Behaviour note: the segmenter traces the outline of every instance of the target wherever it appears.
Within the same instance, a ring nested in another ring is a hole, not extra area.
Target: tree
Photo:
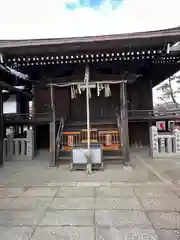
[[[166,81],[159,87],[157,88],[158,92],[159,90],[162,91],[162,95],[158,98],[164,101],[169,100],[167,101],[171,101],[175,104],[176,108],[179,107],[180,107],[180,101],[178,101],[177,96],[178,98],[178,94],[180,94],[180,76],[174,75],[170,77],[169,77],[167,81]],[[172,85],[176,85],[175,87]]]

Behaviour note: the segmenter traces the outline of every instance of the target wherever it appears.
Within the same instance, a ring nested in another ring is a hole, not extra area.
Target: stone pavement
[[[105,164],[105,168],[104,171],[93,171],[93,174],[89,176],[83,171],[77,171],[71,172],[68,164],[62,164],[57,168],[49,168],[49,160],[51,156],[48,152],[42,152],[40,156],[32,161],[20,161],[6,162],[4,168],[0,168],[0,186],[12,187],[23,186],[48,186],[46,185],[53,186],[53,185],[57,186],[62,184],[62,182],[71,184],[76,182],[85,183],[124,183],[131,184],[138,183],[136,184],[147,183],[161,183],[162,179],[155,173],[151,169],[147,169],[139,160],[133,157],[132,160],[132,169],[123,169],[121,163],[116,162],[116,164]]]
[[[0,188],[0,239],[5,240],[63,240],[119,240],[176,240],[180,239],[180,188],[174,185],[164,185],[160,186],[119,186],[115,187],[105,186],[85,186],[37,187],[28,187]]]
[[[20,161],[6,163],[4,167],[0,169],[0,240],[73,240],[180,240],[180,165],[178,159],[154,160],[150,159],[145,155],[132,154],[132,169],[125,169],[119,164],[110,164],[106,166],[104,171],[94,171],[90,177],[83,171],[70,172],[67,164],[59,166],[58,168],[49,168],[46,153],[39,158],[33,161],[26,162]]]

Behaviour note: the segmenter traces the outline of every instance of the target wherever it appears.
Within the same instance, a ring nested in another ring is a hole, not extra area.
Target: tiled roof
[[[180,27],[176,27],[178,28],[174,28],[162,30],[153,31],[141,32],[127,33],[123,34],[105,35],[98,36],[80,37],[64,38],[44,39],[38,39],[18,40],[0,40],[0,49],[16,47],[21,47],[38,46],[55,45],[79,43],[101,42],[102,41],[121,40],[140,39],[144,39],[160,37],[171,37],[176,36],[180,37]]]

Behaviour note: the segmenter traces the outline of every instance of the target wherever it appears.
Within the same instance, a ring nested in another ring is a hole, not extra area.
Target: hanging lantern
[[[71,147],[73,146],[74,139],[72,135],[69,135],[68,138],[68,146],[72,146]]]
[[[106,137],[106,141],[105,139],[106,145],[107,146],[111,146],[112,144],[112,138],[111,134],[107,134]]]

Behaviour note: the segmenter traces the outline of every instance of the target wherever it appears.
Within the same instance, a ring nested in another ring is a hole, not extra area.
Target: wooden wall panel
[[[68,88],[55,88],[55,105],[56,113],[61,116],[68,116],[70,111],[70,97]],[[44,113],[51,112],[50,90],[49,88],[42,88],[40,89],[36,89],[35,92],[35,112],[38,113]]]
[[[50,90],[47,88],[42,88],[40,89],[36,89],[35,92],[35,112],[38,113],[45,113],[50,112],[51,108],[50,103]]]
[[[131,123],[130,121],[129,126],[129,132],[130,146],[135,146],[135,145],[147,147],[149,144],[149,127],[148,122],[141,122]]]
[[[90,119],[94,121],[97,120],[101,120],[99,121],[106,120],[115,120],[116,118],[116,106],[118,105],[119,101],[119,89],[117,84],[116,88],[114,85],[111,89],[112,96],[108,97],[104,97],[104,91],[100,92],[100,96],[97,96],[97,90],[93,89],[91,92],[92,97],[90,99]],[[85,121],[86,119],[86,96],[84,91],[82,95],[77,95],[76,98],[71,100],[71,120],[74,121]]]
[[[142,79],[138,81],[131,85],[128,85],[128,99],[129,103],[128,104],[129,110],[133,110],[131,109],[138,110],[150,110],[154,107],[153,106],[152,89],[150,81],[147,79]]]
[[[138,81],[133,84],[128,86],[128,102],[129,100],[128,106],[129,110],[149,110],[153,109],[153,108],[152,88],[150,82],[148,79],[143,79],[139,81]],[[129,132],[130,144],[132,145],[137,144],[145,146],[149,146],[149,126],[148,122],[140,122],[136,123],[129,123]]]
[[[61,114],[59,115],[64,116],[69,117],[70,111],[70,92],[68,88],[56,88],[55,91],[55,107],[57,114]]]

